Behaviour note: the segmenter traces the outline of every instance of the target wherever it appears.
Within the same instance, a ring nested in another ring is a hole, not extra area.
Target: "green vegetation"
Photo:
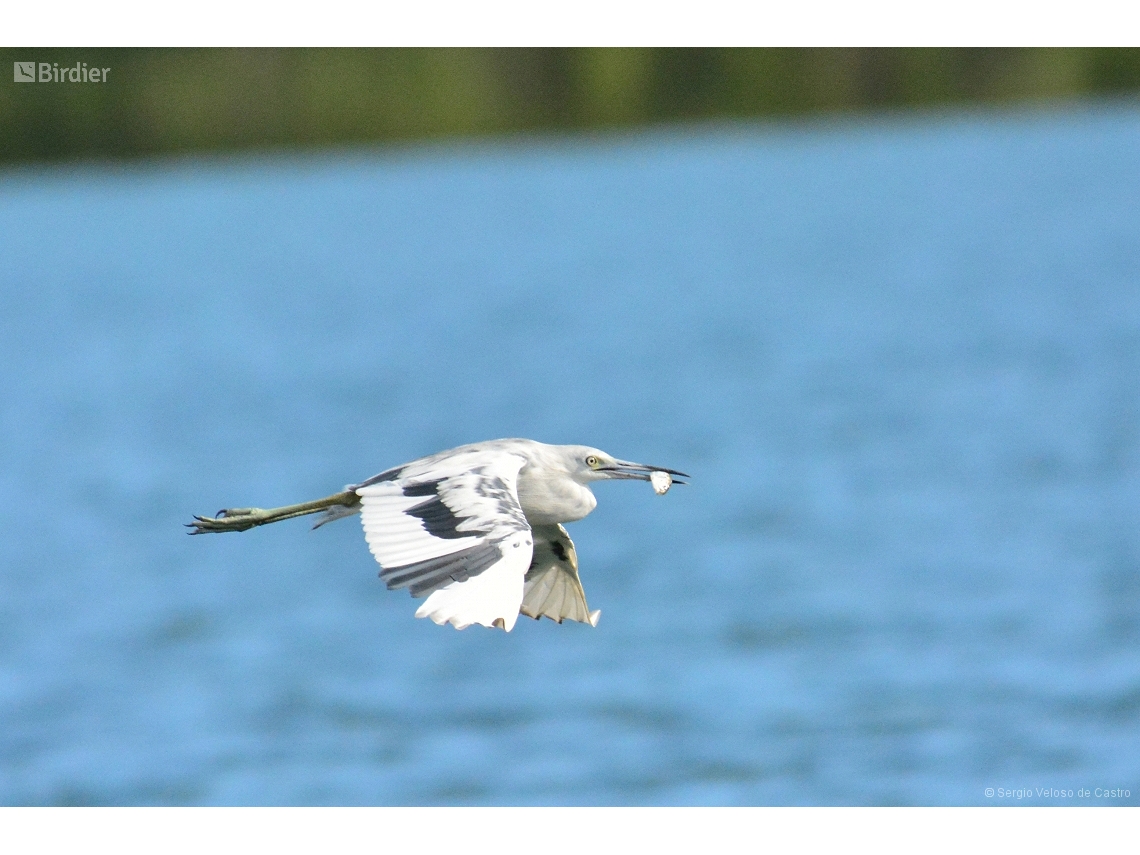
[[[496,135],[525,130],[581,131],[730,117],[792,116],[826,112],[1119,95],[1140,92],[1140,49],[72,49],[0,49],[0,163],[126,157],[168,152],[306,146],[371,141],[399,141],[465,135]],[[108,81],[99,83],[14,83],[11,69],[16,61],[109,68]]]

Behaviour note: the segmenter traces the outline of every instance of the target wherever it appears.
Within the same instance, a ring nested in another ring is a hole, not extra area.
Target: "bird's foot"
[[[237,508],[235,509],[221,509],[213,518],[198,516],[194,516],[194,522],[185,525],[193,530],[187,533],[194,535],[203,533],[243,531],[256,526],[265,521],[265,512],[258,508]]]

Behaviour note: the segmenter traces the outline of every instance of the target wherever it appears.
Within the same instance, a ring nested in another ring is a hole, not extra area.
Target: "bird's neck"
[[[520,475],[517,485],[519,502],[530,525],[547,525],[578,520],[589,514],[597,505],[596,499],[589,489],[569,478],[529,478],[524,470]]]

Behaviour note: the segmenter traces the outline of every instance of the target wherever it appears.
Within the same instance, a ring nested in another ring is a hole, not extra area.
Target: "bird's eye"
[[[599,463],[599,459],[595,456],[591,455],[586,457],[585,461],[587,465],[591,467],[596,467]]]

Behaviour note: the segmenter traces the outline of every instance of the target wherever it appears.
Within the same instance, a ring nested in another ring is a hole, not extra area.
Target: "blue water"
[[[13,170],[0,179],[0,804],[717,804],[1140,804],[1140,109],[1127,104],[1056,112],[922,117],[662,132],[596,140],[527,139],[497,144]],[[191,514],[315,499],[390,466],[461,443],[506,436],[595,445],[617,456],[690,471],[693,483],[658,498],[644,483],[601,484],[596,513],[571,527],[597,628],[522,620],[511,634],[413,620],[414,600],[383,588],[356,519],[311,532],[303,519],[237,535],[185,537]],[[1126,797],[1078,796],[1079,789],[1126,788]]]

